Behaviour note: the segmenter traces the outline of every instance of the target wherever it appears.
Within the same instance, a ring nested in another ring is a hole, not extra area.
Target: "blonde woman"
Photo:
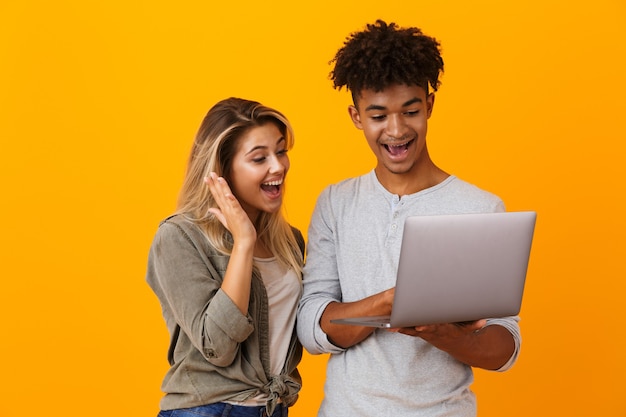
[[[159,417],[216,416],[287,416],[289,406],[294,404],[301,386],[301,379],[296,367],[303,352],[294,331],[297,305],[302,291],[301,277],[304,247],[302,234],[286,222],[281,210],[285,187],[285,179],[290,166],[287,152],[293,145],[293,131],[287,119],[279,112],[253,101],[229,97],[211,108],[201,124],[191,151],[176,213],[160,224],[149,253],[147,281],[160,301],[164,318],[171,337],[168,358],[170,367],[161,386],[165,394],[161,401]]]

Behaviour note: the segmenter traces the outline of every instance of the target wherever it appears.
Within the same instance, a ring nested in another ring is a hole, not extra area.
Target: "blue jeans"
[[[216,403],[197,407],[160,411],[157,417],[288,417],[288,407],[283,406],[283,404],[277,404],[276,408],[271,416],[267,415],[265,406],[242,406],[225,403]]]

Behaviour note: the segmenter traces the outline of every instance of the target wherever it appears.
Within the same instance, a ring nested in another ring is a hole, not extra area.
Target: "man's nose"
[[[400,138],[404,136],[407,131],[407,126],[403,118],[399,115],[389,115],[387,120],[387,124],[385,129],[385,133],[389,136],[395,138]]]

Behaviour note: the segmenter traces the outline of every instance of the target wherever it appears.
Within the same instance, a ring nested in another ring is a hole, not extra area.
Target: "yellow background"
[[[353,127],[347,116],[348,94],[331,89],[328,63],[347,34],[380,17],[404,25],[418,25],[442,42],[446,69],[428,134],[432,156],[442,168],[503,197],[509,210],[537,209],[538,221],[522,311],[523,351],[517,366],[503,374],[478,371],[474,388],[479,397],[479,416],[624,416],[625,337],[624,332],[625,265],[625,130],[624,126],[626,14],[625,1],[370,1],[263,2],[243,1],[13,1],[0,3],[0,220],[0,362],[0,416],[60,415],[69,416],[156,416],[168,340],[157,301],[144,281],[147,250],[159,220],[173,211],[192,138],[207,109],[218,100],[232,95],[259,100],[284,112],[295,126],[296,140],[286,202],[289,220],[305,232],[318,193],[329,183],[370,170],[374,163],[360,131]],[[306,383],[292,416],[313,416],[321,399],[326,357],[306,355],[300,368]]]

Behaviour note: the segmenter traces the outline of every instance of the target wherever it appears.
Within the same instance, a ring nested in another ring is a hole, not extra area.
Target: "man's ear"
[[[431,115],[433,110],[435,98],[435,94],[433,93],[429,93],[431,94],[428,94],[426,102],[427,110],[427,118],[430,118]]]
[[[363,128],[361,122],[360,113],[359,115],[358,109],[353,105],[348,106],[348,111],[351,119],[356,128],[362,130]]]

